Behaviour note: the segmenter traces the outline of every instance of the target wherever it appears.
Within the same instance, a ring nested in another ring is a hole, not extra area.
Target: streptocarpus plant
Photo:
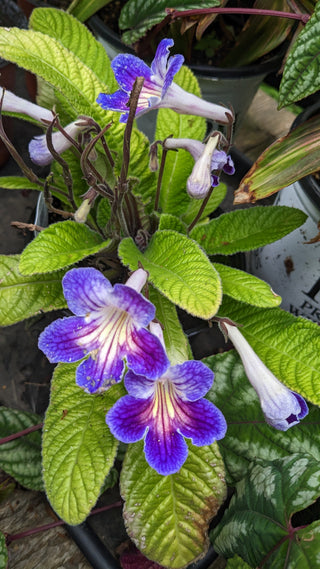
[[[19,256],[1,256],[0,317],[3,326],[58,308],[69,308],[70,315],[53,321],[40,335],[39,347],[56,366],[52,380],[51,397],[44,421],[42,445],[42,475],[47,496],[58,515],[70,524],[80,524],[91,511],[117,455],[118,441],[128,444],[120,473],[120,488],[124,501],[124,518],[129,535],[145,555],[163,566],[179,569],[201,556],[208,546],[208,524],[226,498],[226,481],[232,485],[253,473],[256,461],[267,473],[271,463],[292,453],[305,454],[304,477],[298,488],[309,490],[319,453],[319,328],[313,323],[286,313],[279,308],[281,300],[263,281],[229,265],[230,255],[259,247],[278,239],[303,223],[306,215],[296,209],[270,206],[236,211],[209,218],[225,196],[225,186],[218,181],[222,170],[231,175],[235,166],[228,155],[233,111],[202,101],[196,79],[177,56],[170,58],[171,39],[161,41],[151,67],[133,56],[121,56],[111,65],[103,49],[83,25],[62,11],[44,8],[33,11],[29,30],[0,29],[0,55],[34,72],[46,86],[35,106],[2,91],[1,114],[14,114],[42,125],[46,134],[30,143],[30,157],[39,164],[50,163],[51,176],[39,179],[23,161],[1,127],[0,132],[22,170],[24,177],[0,178],[1,187],[35,189],[42,192],[49,209],[61,216],[59,221],[43,228]],[[219,322],[239,351],[244,367],[234,351],[201,362],[194,359],[175,307],[206,321]],[[155,141],[151,144],[135,127],[134,116],[158,107]],[[260,549],[260,540],[282,560],[285,551],[261,529],[256,538],[248,535],[252,548]],[[205,138],[207,116],[226,124],[226,137],[215,131]],[[254,489],[265,493],[258,510],[267,513],[272,496],[264,492],[265,475]],[[237,531],[232,552],[225,546],[225,556],[237,553]],[[305,502],[306,506],[318,495],[315,486]],[[223,537],[219,537],[219,551],[224,552]],[[256,393],[245,378],[245,369]],[[52,196],[61,201],[53,207]],[[315,530],[314,549],[319,541]],[[241,541],[238,554],[244,555]]]

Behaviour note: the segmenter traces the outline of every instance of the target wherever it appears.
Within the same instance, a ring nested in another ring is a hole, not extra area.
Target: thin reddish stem
[[[0,445],[4,444],[21,437],[29,434],[35,431],[39,430],[43,427],[43,423],[39,423],[41,424],[34,425],[23,430],[19,432],[9,435],[6,437],[0,439]]]
[[[298,20],[305,24],[310,18],[310,14],[300,14],[288,12],[273,10],[264,9],[244,8],[229,8],[215,7],[217,8],[197,9],[193,9],[182,11],[169,8],[166,9],[167,14],[173,19],[176,19],[181,17],[198,16],[210,14],[237,14],[265,16],[271,16],[292,19]]]

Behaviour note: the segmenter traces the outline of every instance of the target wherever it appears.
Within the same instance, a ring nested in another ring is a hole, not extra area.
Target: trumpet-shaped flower
[[[303,397],[289,389],[280,382],[264,364],[250,346],[236,326],[228,324],[224,320],[223,325],[226,329],[229,337],[240,356],[244,366],[249,381],[256,391],[260,400],[261,407],[267,423],[277,429],[284,431],[297,424],[308,414],[308,407]]]
[[[3,96],[2,109],[5,112],[13,112],[17,113],[24,114],[40,122],[50,122],[54,119],[53,113],[49,110],[38,105],[30,102],[22,98],[17,96],[9,91],[5,90],[4,95],[3,94],[4,89],[0,86],[0,100]]]
[[[39,340],[39,346],[51,362],[76,362],[89,355],[77,368],[76,383],[90,393],[105,391],[112,384],[121,380],[124,369],[124,357],[128,367],[133,369],[137,374],[146,373],[152,378],[158,377],[168,366],[168,360],[160,341],[145,328],[155,316],[155,307],[141,295],[140,291],[146,282],[147,274],[144,270],[139,269],[133,273],[125,285],[119,284],[112,285],[98,270],[91,268],[71,269],[63,278],[63,290],[70,310],[76,315],[54,321],[41,333]]]
[[[218,175],[213,173],[216,171],[223,171],[231,176],[235,171],[234,165],[231,157],[221,150],[217,150],[218,137],[212,136],[205,145],[198,140],[188,139],[183,139],[167,138],[163,145],[167,149],[183,149],[189,151],[195,160],[195,164],[192,172],[187,181],[187,190],[190,196],[197,199],[203,199],[207,194],[210,188],[218,186],[220,181]]]
[[[48,148],[45,134],[43,135],[35,136],[30,142],[28,148],[31,160],[36,164],[43,166],[50,164],[53,160],[53,156]],[[52,144],[55,151],[60,154],[72,146],[72,142],[61,132],[59,131],[52,134]],[[63,128],[70,137],[75,139],[77,135],[84,127],[84,126],[75,121]]]
[[[131,91],[137,77],[144,77],[144,83],[139,97],[136,116],[141,116],[152,108],[157,109],[162,107],[174,109],[177,113],[198,115],[225,124],[229,123],[233,113],[228,109],[222,106],[208,102],[186,91],[173,82],[173,78],[182,66],[184,59],[182,55],[176,55],[169,57],[169,49],[174,43],[172,39],[163,39],[159,44],[153,61],[150,67],[139,58],[130,54],[119,54],[111,63],[116,79],[121,89],[112,94],[100,94],[96,101],[105,109],[123,113],[120,119],[121,122],[126,122],[128,117],[128,105]]]
[[[121,441],[128,443],[136,442],[145,436],[144,450],[147,462],[160,474],[167,475],[177,472],[182,466],[187,458],[188,448],[184,437],[192,439],[192,443],[197,446],[208,445],[224,437],[227,427],[226,422],[220,410],[207,400],[203,398],[212,385],[213,379],[213,372],[200,361],[187,361],[181,364],[169,367],[155,380],[146,374],[138,375],[129,370],[125,377],[125,384],[128,394],[117,401],[106,417],[106,421],[113,435]],[[161,337],[160,325],[152,324],[151,330]]]

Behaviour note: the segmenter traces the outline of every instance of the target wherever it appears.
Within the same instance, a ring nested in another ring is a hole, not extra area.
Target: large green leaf
[[[279,380],[295,391],[299,392],[311,402],[320,405],[320,330],[318,325],[301,317],[296,317],[278,308],[263,309],[243,304],[229,298],[225,297],[218,316],[226,316],[241,325],[241,332],[258,355]]]
[[[30,275],[40,273],[45,273],[67,267],[107,247],[111,240],[103,241],[100,235],[90,230],[87,226],[70,221],[65,221],[51,225],[40,233],[24,250],[21,256],[19,267],[20,272],[25,275]]]
[[[102,127],[114,118],[119,116],[104,110],[95,102],[100,92],[108,92],[109,88],[104,82],[98,79],[97,75],[74,54],[66,48],[57,40],[45,34],[31,30],[21,30],[17,28],[0,28],[0,56],[38,75],[62,93],[73,109],[73,119],[82,114],[93,117]],[[108,137],[113,143],[113,147],[121,141],[124,127],[116,121],[108,132]]]
[[[7,568],[8,558],[8,553],[6,545],[6,540],[5,536],[1,531],[0,533],[0,569],[5,569]]]
[[[129,266],[131,270],[137,269],[140,262],[145,270],[149,272],[150,282],[171,301],[190,313],[201,318],[207,319],[211,317],[217,312],[221,299],[221,284],[218,274],[206,256],[197,244],[185,236],[174,231],[164,230],[154,234],[144,254],[138,249],[131,238],[124,239],[119,246],[119,255],[123,263]]]
[[[233,485],[246,475],[249,465],[258,460],[272,460],[290,455],[295,452],[311,454],[316,460],[320,461],[320,410],[317,406],[309,405],[309,415],[297,425],[285,432],[277,430],[266,423],[261,408],[257,395],[247,378],[239,356],[236,351],[232,350],[204,359],[205,364],[211,368],[215,375],[214,384],[207,396],[223,413],[228,424],[228,429],[225,437],[218,444],[225,463],[228,484]]]
[[[196,226],[192,231],[190,236],[197,241],[206,251],[209,255],[220,254],[227,255],[242,251],[252,250],[277,240],[286,235],[304,223],[307,217],[305,213],[297,209],[285,206],[258,206],[250,209],[237,210],[223,214],[218,218],[213,219],[209,223]]]
[[[128,533],[144,555],[162,565],[175,569],[183,567],[203,554],[208,544],[206,535],[209,521],[217,511],[224,499],[226,489],[224,481],[223,464],[216,443],[203,447],[190,446],[187,460],[178,473],[168,476],[161,476],[147,464],[143,451],[143,442],[129,446],[125,459],[121,475],[121,492],[125,502],[124,517]]]
[[[122,38],[124,42],[130,45],[134,43],[143,36],[147,31],[160,22],[166,17],[166,13],[165,8],[174,8],[183,10],[199,8],[199,2],[188,0],[157,0],[157,3],[152,0],[129,0],[125,5],[122,10],[119,21],[120,30],[129,28],[131,30],[123,34]],[[220,0],[202,0],[201,4],[201,8],[208,8],[220,5]]]
[[[235,299],[255,306],[264,307],[272,307],[279,306],[282,300],[280,296],[273,292],[269,284],[258,278],[247,273],[247,272],[218,263],[212,263],[218,272],[222,283],[223,293]]]
[[[0,468],[19,482],[24,487],[34,490],[43,490],[43,486],[41,468],[41,431],[34,431],[34,432],[1,445],[0,446]],[[35,414],[3,407],[0,407],[0,438],[14,434],[41,423],[41,418]]]
[[[108,4],[112,0],[80,0],[77,2],[72,1],[72,5],[69,6],[70,13],[82,22],[85,21],[103,7]],[[71,6],[75,4],[74,8]]]
[[[212,537],[215,549],[227,558],[237,553],[253,567],[262,567],[266,569],[281,568],[292,569],[318,566],[320,545],[320,521],[308,526],[293,528],[291,522],[292,515],[312,504],[319,495],[320,477],[319,462],[306,454],[295,454],[272,462],[252,466],[246,478],[237,484],[235,496],[231,500],[229,507],[218,527],[213,530]]]
[[[35,190],[39,191],[42,189],[40,185],[30,181],[26,178],[22,176],[4,176],[0,178],[0,187],[5,189],[24,190],[28,189],[29,190]]]
[[[5,326],[10,325],[30,317],[40,312],[45,312],[66,307],[66,303],[62,289],[61,281],[65,271],[44,274],[40,279],[38,275],[27,276],[21,275],[19,271],[19,262],[20,258],[17,254],[16,256],[0,256],[0,325]]]
[[[113,464],[117,449],[118,443],[111,434],[105,422],[105,416],[107,412],[123,392],[123,386],[119,384],[114,386],[102,395],[89,395],[76,385],[75,378],[77,363],[58,365],[54,373],[52,381],[50,402],[45,418],[43,440],[43,476],[47,496],[52,506],[59,516],[71,525],[81,523],[86,518],[99,496],[100,490],[109,471]]]
[[[186,186],[187,180],[192,171],[194,160],[189,152],[181,149],[177,151],[170,151],[167,153],[164,173],[162,180],[160,199],[160,206],[163,213],[170,213],[175,215],[179,215],[185,212],[191,200],[186,190]],[[205,134],[206,126],[205,118],[188,115],[183,115],[169,109],[160,109],[158,113],[156,132],[155,136],[156,140],[163,140],[172,134],[176,138],[189,138],[202,140]],[[183,67],[175,77],[175,82],[187,91],[199,96],[200,92],[199,86],[195,77],[188,68]]]
[[[250,203],[268,196],[291,184],[297,180],[318,170],[319,166],[320,124],[320,117],[310,120],[291,131],[288,135],[277,140],[263,152],[246,175],[244,177],[235,193],[234,204]]]
[[[214,190],[211,195],[207,203],[201,216],[200,220],[206,218],[210,214],[217,209],[226,196],[227,190],[227,186],[221,182]],[[197,215],[202,204],[202,201],[191,199],[185,212],[181,217],[186,224],[190,224]]]
[[[226,567],[226,569],[250,569],[250,566],[238,556],[236,556],[228,560]],[[211,568],[214,569],[214,568],[215,567]]]
[[[280,86],[280,106],[284,106],[297,101],[317,91],[320,87],[320,76],[319,72],[320,60],[320,3],[316,2],[313,14],[299,35],[290,52],[286,61]]]
[[[41,32],[57,40],[68,50],[77,56],[79,60],[94,72],[99,79],[107,85],[110,90],[116,90],[117,86],[107,53],[100,42],[98,42],[86,26],[82,25],[79,20],[63,11],[52,8],[42,8],[34,9],[30,18],[29,25],[34,31]]]
[[[168,357],[172,365],[180,364],[189,359],[190,349],[188,340],[183,331],[177,315],[176,308],[169,300],[153,287],[149,287],[149,298],[156,308],[156,317],[160,322],[162,326],[165,344]]]

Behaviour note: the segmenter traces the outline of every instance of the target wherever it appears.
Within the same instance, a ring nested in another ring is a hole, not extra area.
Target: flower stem
[[[167,8],[166,11],[173,20],[177,18],[201,15],[216,14],[242,14],[247,15],[270,16],[292,19],[298,20],[305,24],[307,23],[310,18],[309,14],[285,12],[276,10],[247,8],[237,8],[218,7],[214,8],[193,9],[182,11],[176,10],[171,8]]]
[[[203,200],[197,214],[189,226],[187,230],[188,233],[191,233],[190,232],[199,220],[200,219],[205,208],[209,200],[211,195],[214,188],[212,187],[211,187],[205,198]]]
[[[9,435],[6,437],[0,439],[0,445],[5,444],[11,441],[21,437],[29,434],[35,431],[39,430],[43,427],[43,423],[39,423],[41,424],[34,425],[27,428],[19,432]]]
[[[54,522],[40,526],[24,531],[20,533],[11,535],[9,533],[6,537],[6,545],[8,545],[12,542],[23,538],[31,536],[56,527],[65,525],[66,521],[60,520],[55,522]],[[109,510],[113,508],[122,506],[122,501],[119,501],[112,504],[98,508],[94,509],[89,515],[95,515]]]

